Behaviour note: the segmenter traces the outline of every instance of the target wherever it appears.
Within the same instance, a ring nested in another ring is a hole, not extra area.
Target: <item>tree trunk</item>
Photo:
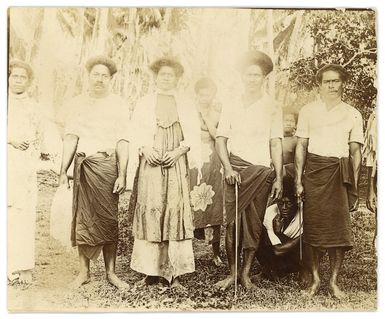
[[[275,61],[274,42],[274,37],[273,28],[274,24],[273,15],[273,10],[268,8],[267,13],[267,30],[268,50],[268,54],[271,58],[273,62],[273,65],[275,65]],[[268,93],[269,93],[271,97],[275,98],[275,70],[273,69],[269,76],[268,83]]]

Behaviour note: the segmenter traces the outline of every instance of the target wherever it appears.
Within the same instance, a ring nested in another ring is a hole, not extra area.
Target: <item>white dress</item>
[[[11,278],[13,273],[23,270],[33,269],[35,264],[35,230],[37,195],[37,166],[40,153],[38,145],[40,140],[39,135],[40,121],[36,111],[36,103],[24,93],[24,94],[17,95],[10,93],[8,103],[8,141],[28,141],[30,144],[26,151],[18,150],[8,143],[8,257],[8,277]]]

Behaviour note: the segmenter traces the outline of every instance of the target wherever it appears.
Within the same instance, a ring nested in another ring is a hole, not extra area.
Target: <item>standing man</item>
[[[89,89],[86,93],[73,98],[65,108],[73,111],[66,124],[63,148],[63,154],[59,184],[68,184],[67,170],[74,158],[74,171],[73,218],[71,236],[72,244],[78,247],[80,267],[80,273],[71,286],[76,288],[90,281],[89,265],[91,260],[95,260],[103,250],[107,279],[110,283],[118,288],[126,288],[128,284],[119,279],[115,273],[115,266],[118,235],[118,205],[119,195],[125,191],[125,180],[128,158],[128,133],[126,129],[129,119],[128,109],[120,97],[110,92],[110,84],[113,76],[117,70],[114,62],[107,57],[97,56],[89,60],[86,65],[89,75]]]
[[[233,283],[236,275],[235,270],[235,207],[236,203],[235,192],[235,183],[239,188],[239,221],[239,243],[244,252],[243,265],[240,275],[240,282],[247,290],[255,287],[250,279],[250,269],[258,248],[263,226],[263,220],[270,192],[272,201],[281,197],[282,189],[282,140],[283,135],[282,110],[275,103],[273,99],[264,93],[264,87],[266,76],[273,70],[273,63],[269,56],[258,50],[245,54],[240,64],[240,72],[244,88],[243,95],[223,109],[217,133],[216,144],[217,151],[223,166],[226,183],[225,190],[227,220],[226,237],[226,249],[230,272],[229,276],[215,285],[222,289],[226,289]],[[228,151],[228,140],[231,144],[231,152]],[[274,169],[270,168],[272,163]]]
[[[37,192],[37,172],[40,153],[40,144],[42,140],[42,122],[37,110],[37,104],[28,95],[27,90],[30,86],[33,78],[33,72],[30,64],[17,60],[12,60],[9,65],[8,121],[8,247],[8,278],[11,283],[17,281],[22,284],[30,284],[32,280],[32,271],[35,265],[35,235]]]
[[[331,270],[329,285],[330,293],[337,298],[341,298],[343,294],[336,282],[342,266],[345,252],[353,247],[353,239],[349,211],[357,199],[358,180],[361,164],[361,145],[363,141],[363,127],[362,116],[358,110],[342,101],[343,87],[349,77],[346,71],[341,65],[329,64],[320,69],[317,73],[316,78],[320,88],[320,99],[303,107],[300,111],[297,132],[298,139],[295,158],[297,196],[305,196],[304,207],[304,242],[308,245],[313,279],[307,293],[313,297],[318,291],[320,286],[320,278],[319,274],[320,260],[324,252],[328,252]]]

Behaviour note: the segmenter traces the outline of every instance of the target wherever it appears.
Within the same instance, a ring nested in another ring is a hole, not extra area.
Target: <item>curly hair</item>
[[[320,84],[322,81],[323,74],[328,71],[332,71],[336,72],[340,75],[342,82],[347,82],[350,76],[349,74],[343,66],[336,64],[327,64],[318,70],[315,77],[318,84]]]
[[[34,75],[33,72],[32,67],[27,63],[23,61],[15,59],[14,59],[9,62],[8,76],[9,75],[12,73],[12,69],[15,68],[20,68],[25,69],[28,75],[30,81],[31,80],[32,80]]]
[[[85,66],[89,73],[90,71],[91,73],[92,68],[96,65],[100,64],[105,66],[109,69],[110,73],[111,77],[112,76],[117,72],[117,68],[115,62],[111,59],[105,56],[99,55],[101,56],[96,56],[92,57],[86,62],[86,66]]]
[[[154,61],[150,66],[151,71],[155,74],[158,74],[160,69],[165,66],[173,68],[175,72],[175,74],[178,78],[182,76],[184,72],[184,69],[182,65],[177,60],[173,58],[164,57]]]

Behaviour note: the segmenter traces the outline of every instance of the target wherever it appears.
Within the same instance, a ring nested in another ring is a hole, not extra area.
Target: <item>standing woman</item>
[[[8,206],[8,277],[9,283],[19,283],[28,287],[32,282],[32,272],[35,266],[35,241],[37,190],[37,172],[43,137],[42,118],[38,111],[38,105],[27,93],[33,79],[33,71],[30,65],[20,60],[11,60],[9,66],[8,120]]]
[[[214,82],[209,78],[202,78],[195,83],[195,89],[197,104],[200,120],[200,125],[201,131],[200,135],[201,141],[202,165],[202,177],[200,185],[196,185],[196,179],[192,178],[191,183],[192,192],[191,195],[194,214],[195,237],[199,239],[204,239],[212,245],[213,253],[213,262],[218,267],[222,262],[220,258],[220,241],[221,225],[223,221],[223,193],[221,167],[221,163],[215,149],[215,141],[216,133],[221,111],[221,106],[215,99],[217,88]],[[197,170],[192,170],[191,174],[193,177]]]
[[[144,283],[148,284],[155,283],[162,277],[175,287],[184,288],[178,280],[181,275],[195,271],[194,257],[192,248],[193,226],[189,193],[189,169],[195,166],[199,167],[200,157],[199,130],[199,120],[194,104],[176,93],[177,84],[184,71],[183,66],[174,59],[163,58],[154,62],[150,67],[154,74],[157,91],[144,97],[138,103],[133,114],[132,121],[133,128],[131,145],[133,154],[139,154],[139,159],[135,155],[131,164],[135,165],[135,161],[139,165],[137,182],[132,193],[137,192],[137,198],[134,210],[133,233],[135,239],[131,259],[131,269],[146,275]]]

